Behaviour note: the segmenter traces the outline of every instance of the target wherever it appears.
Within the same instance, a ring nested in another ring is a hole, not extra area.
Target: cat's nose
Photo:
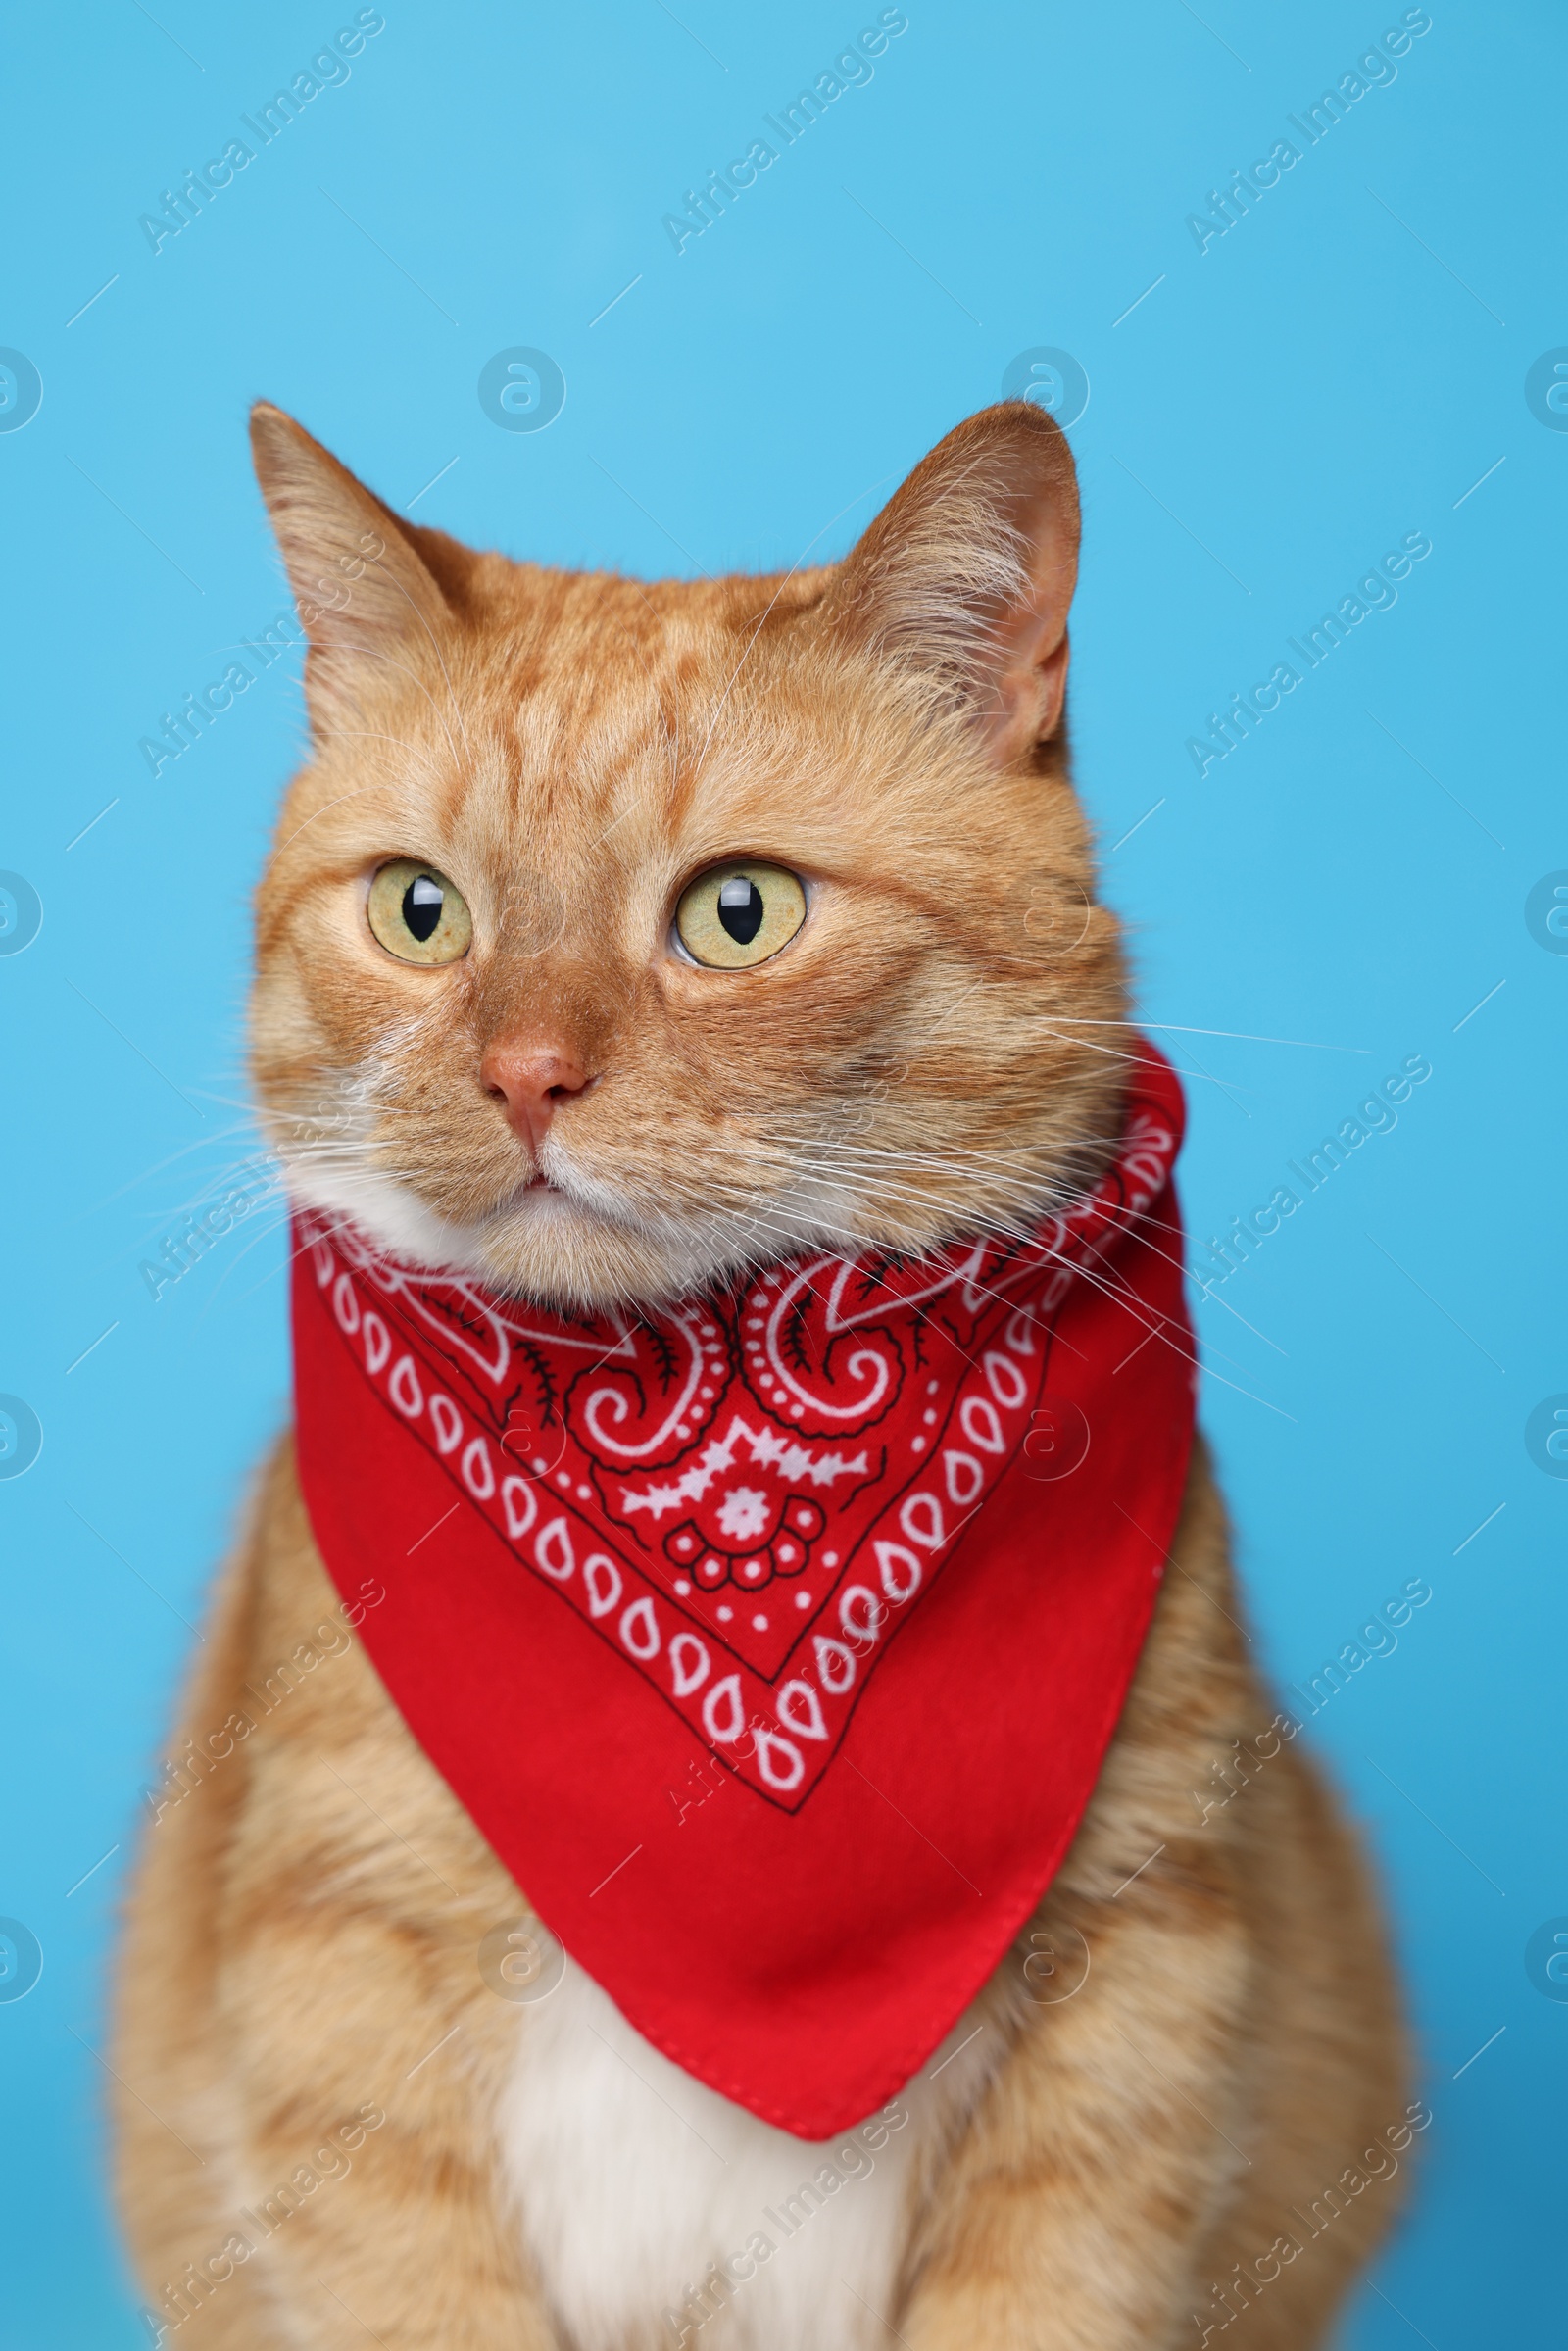
[[[567,1053],[553,1048],[499,1042],[487,1049],[480,1065],[480,1081],[488,1095],[502,1102],[510,1126],[537,1154],[561,1101],[585,1091],[592,1081],[577,1061]]]

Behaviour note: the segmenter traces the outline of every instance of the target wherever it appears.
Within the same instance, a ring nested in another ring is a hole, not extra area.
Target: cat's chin
[[[867,1232],[854,1190],[789,1189],[745,1216],[704,1210],[640,1212],[608,1186],[574,1166],[565,1180],[528,1181],[480,1218],[465,1221],[444,1217],[394,1176],[374,1169],[351,1173],[311,1163],[289,1167],[288,1190],[295,1204],[350,1221],[381,1250],[424,1271],[469,1278],[498,1293],[571,1311],[619,1311],[661,1306],[807,1251],[851,1255],[871,1247],[915,1256],[967,1237],[975,1228],[965,1223],[938,1223],[916,1230]],[[1054,1186],[1042,1186],[1040,1198],[1007,1202],[1003,1229],[1031,1229],[1057,1201]]]
[[[524,1185],[489,1215],[469,1222],[444,1218],[400,1182],[378,1171],[353,1174],[292,1168],[289,1193],[295,1204],[349,1221],[382,1251],[426,1270],[468,1277],[495,1291],[560,1307],[604,1310],[660,1304],[692,1293],[758,1261],[759,1250],[738,1246],[733,1228],[667,1217],[646,1224],[619,1207],[548,1183]]]

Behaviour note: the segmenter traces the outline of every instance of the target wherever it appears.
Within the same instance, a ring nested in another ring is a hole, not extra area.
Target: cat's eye
[[[696,962],[718,969],[740,969],[760,964],[777,953],[796,935],[807,917],[805,886],[794,873],[774,864],[746,861],[713,866],[691,883],[682,895],[676,910],[675,925],[681,943]]]
[[[454,962],[466,954],[471,943],[471,919],[466,903],[449,879],[438,870],[405,857],[381,865],[371,880],[367,909],[370,929],[379,943],[398,959],[416,964],[439,965]]]

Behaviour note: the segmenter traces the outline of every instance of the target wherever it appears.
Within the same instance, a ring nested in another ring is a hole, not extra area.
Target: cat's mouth
[[[526,1230],[540,1213],[569,1214],[595,1225],[619,1229],[637,1222],[624,1201],[603,1185],[584,1178],[582,1171],[559,1160],[553,1169],[537,1160],[531,1173],[517,1181],[489,1211],[477,1219],[474,1227],[492,1235],[506,1227],[510,1220],[520,1217]],[[554,1146],[546,1145],[547,1156]]]
[[[532,1172],[514,1184],[501,1200],[488,1222],[514,1212],[522,1204],[552,1197],[574,1205],[585,1204],[578,1200],[577,1188],[559,1166],[554,1173],[547,1169],[542,1158],[536,1159]]]

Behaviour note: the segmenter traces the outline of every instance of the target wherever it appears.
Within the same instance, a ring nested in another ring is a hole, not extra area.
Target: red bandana
[[[548,1926],[649,2040],[711,2086],[796,2135],[821,2139],[858,2121],[905,2083],[972,1998],[1052,1880],[1089,1797],[1142,1644],[1182,1496],[1193,1422],[1193,1362],[1171,1166],[1183,1127],[1180,1087],[1165,1060],[1148,1047],[1130,1085],[1120,1154],[1096,1193],[1023,1242],[964,1243],[923,1259],[802,1257],[745,1284],[647,1314],[562,1315],[380,1257],[351,1229],[301,1216],[293,1290],[299,1459],[304,1496],[327,1569],[346,1592],[373,1572],[387,1592],[361,1634],[405,1721]]]

